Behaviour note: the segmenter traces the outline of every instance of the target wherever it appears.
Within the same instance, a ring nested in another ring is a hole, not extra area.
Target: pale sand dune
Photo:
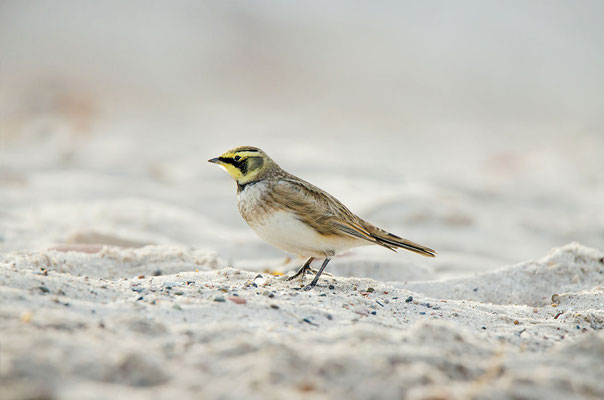
[[[603,2],[449,2],[288,2],[153,2],[5,1],[0,4],[0,373],[0,399],[127,399],[408,398],[413,399],[604,398],[603,274],[604,226],[604,125]],[[238,216],[234,182],[206,160],[238,145],[260,146],[284,168],[330,192],[360,216],[388,231],[438,250],[436,259],[364,247],[331,261],[318,289],[308,292],[263,271],[288,272],[301,264],[260,240]]]
[[[101,248],[99,252],[26,251],[1,255],[0,320],[2,335],[1,378],[3,399],[32,398],[96,399],[116,397],[141,398],[401,398],[419,399],[430,398],[602,398],[604,345],[604,253],[575,243],[554,250],[545,258],[465,278],[403,283],[359,278],[327,277],[312,291],[299,290],[302,282],[286,282],[284,278],[226,267],[212,252],[173,246],[149,246],[138,249]]]

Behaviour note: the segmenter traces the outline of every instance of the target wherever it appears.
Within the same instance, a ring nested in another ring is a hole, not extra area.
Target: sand
[[[314,2],[151,2],[3,1],[0,8],[0,399],[297,399],[604,399],[604,114],[602,2],[439,2]],[[330,192],[360,216],[388,231],[438,250],[436,259],[374,247],[359,248],[331,261],[316,290],[302,291],[303,282],[282,279],[303,263],[258,239],[237,213],[233,180],[207,160],[241,144],[261,147],[286,170]]]
[[[600,398],[604,392],[603,372],[604,344],[604,253],[575,243],[552,250],[546,257],[468,277],[404,283],[328,276],[312,291],[301,290],[302,281],[285,281],[284,277],[226,267],[213,253],[184,247],[148,246],[136,249],[86,248],[93,252],[44,250],[8,253],[1,256],[0,319],[2,334],[2,398],[54,398],[77,399],[126,398],[403,398]]]

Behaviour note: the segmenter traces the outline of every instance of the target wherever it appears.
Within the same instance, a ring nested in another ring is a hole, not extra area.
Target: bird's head
[[[268,170],[276,165],[261,149],[249,146],[242,146],[230,150],[218,157],[208,160],[209,162],[217,164],[223,168],[240,186],[260,179]]]

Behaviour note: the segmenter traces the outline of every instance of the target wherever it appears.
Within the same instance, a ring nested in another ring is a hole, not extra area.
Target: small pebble
[[[413,301],[413,297],[411,296],[410,296],[404,301],[407,303],[409,303]]]
[[[26,323],[30,322],[33,317],[33,312],[29,311],[24,311],[20,316],[21,323],[22,322]]]
[[[423,311],[418,314],[423,315],[427,314],[425,313],[427,312],[423,312]]]
[[[266,290],[262,293],[263,295],[268,297],[271,293],[267,290]]]
[[[39,290],[44,293],[48,293],[50,291],[47,287],[43,286],[41,286],[40,285]]]
[[[335,288],[335,286],[334,285],[330,285],[327,287],[331,290],[334,290]]]
[[[279,306],[275,304],[271,304],[270,307],[273,309],[279,309]]]
[[[232,296],[227,299],[237,304],[245,304],[247,302],[246,299],[240,298],[241,297]]]
[[[326,294],[324,293],[322,293],[318,296],[322,297],[326,297]]]
[[[474,288],[473,291],[476,292],[478,291],[478,288]]]
[[[216,296],[214,299],[215,302],[225,302],[225,298],[221,296]]]
[[[160,276],[162,275],[162,271],[159,269],[158,269],[153,272],[153,276]]]
[[[327,316],[326,316],[328,320],[333,320],[333,316],[331,314],[327,314]]]
[[[266,284],[267,282],[267,281],[263,276],[259,274],[259,276],[258,274],[254,280],[254,283],[259,286],[262,286]]]
[[[518,325],[519,323],[519,321],[517,320],[515,320],[513,321],[514,325]]]
[[[184,292],[180,291],[173,293],[178,296],[180,296],[184,294]]]
[[[145,275],[140,275],[139,274],[138,279],[144,279],[145,277]]]
[[[488,329],[484,326],[483,325],[481,329],[485,330]]]
[[[371,287],[370,287],[366,289],[366,292],[371,293],[375,292],[375,289]]]
[[[181,310],[183,309],[179,306],[181,305],[175,304],[174,303],[173,308],[177,310]]]
[[[131,290],[136,292],[139,293],[143,292],[144,290],[144,288],[142,287],[132,287]]]
[[[312,383],[308,382],[304,382],[298,385],[298,390],[301,392],[312,392],[316,390],[315,386]]]
[[[376,315],[376,311],[371,311],[372,316],[373,315]]]

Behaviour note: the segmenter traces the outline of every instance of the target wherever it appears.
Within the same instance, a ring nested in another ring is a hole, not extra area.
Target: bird
[[[330,194],[314,185],[285,171],[260,148],[249,146],[240,146],[227,151],[221,155],[207,160],[220,166],[236,181],[238,210],[243,218],[259,237],[270,244],[288,253],[309,258],[288,280],[292,280],[311,271],[311,262],[315,259],[324,259],[321,266],[306,289],[310,289],[316,286],[320,276],[331,259],[356,247],[371,245],[378,245],[390,250],[404,249],[428,257],[434,257],[438,253],[430,248],[392,234],[364,220],[349,210],[345,205]]]

